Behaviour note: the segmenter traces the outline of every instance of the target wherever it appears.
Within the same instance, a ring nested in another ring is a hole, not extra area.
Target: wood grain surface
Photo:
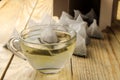
[[[0,19],[0,44],[0,80],[119,80],[120,78],[120,32],[120,28],[118,27],[107,28],[103,33],[104,34],[104,38],[103,40],[91,39],[91,43],[87,46],[87,50],[88,54],[87,58],[84,58],[76,56],[73,55],[70,61],[66,63],[65,67],[58,73],[56,74],[43,74],[39,72],[32,68],[28,62],[28,61],[23,60],[20,58],[14,55],[9,51],[3,48],[3,46],[8,40],[14,28],[18,28],[16,29],[20,32],[26,25],[29,20],[29,19],[38,20],[45,14],[43,13],[49,13],[51,16],[53,13],[52,7],[53,3],[53,0],[7,0],[9,1],[5,3],[3,7],[0,7],[0,14],[1,12]],[[50,4],[48,3],[51,2]]]

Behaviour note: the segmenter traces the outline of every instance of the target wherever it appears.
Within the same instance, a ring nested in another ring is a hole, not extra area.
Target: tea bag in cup
[[[58,41],[57,36],[55,32],[51,26],[48,26],[48,27],[44,29],[41,33],[41,37],[40,38],[42,43],[57,43]]]

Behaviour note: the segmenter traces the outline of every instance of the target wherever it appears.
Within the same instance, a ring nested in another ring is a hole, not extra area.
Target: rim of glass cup
[[[29,30],[29,28],[22,30],[20,34],[20,40],[21,40],[26,43],[30,44],[41,45],[45,46],[54,45],[64,44],[69,42],[75,38],[76,38],[76,34],[75,30],[74,30],[66,25],[63,25],[67,27],[66,28],[73,32],[72,36],[73,35],[69,40],[63,42],[57,43],[45,43],[43,44],[39,43],[35,43],[27,41],[24,40],[22,36],[22,35],[26,35],[22,33],[25,33],[23,32],[28,30],[28,32],[26,34],[32,31],[37,31],[42,29],[42,28],[31,30]],[[33,25],[36,26],[47,26],[45,25]],[[50,25],[53,26],[63,26],[61,25]],[[58,30],[56,29],[55,29],[53,30]],[[60,30],[59,30],[57,31],[62,31]],[[65,32],[64,30],[63,32]],[[32,27],[32,26],[31,25],[31,27]]]

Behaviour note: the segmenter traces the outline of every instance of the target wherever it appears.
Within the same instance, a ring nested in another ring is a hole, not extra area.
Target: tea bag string
[[[34,6],[29,18],[28,19],[26,24],[23,30],[27,29],[27,26],[33,14],[38,3],[38,0],[36,0],[35,6]]]

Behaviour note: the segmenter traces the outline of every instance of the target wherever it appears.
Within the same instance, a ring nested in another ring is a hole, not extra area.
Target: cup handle
[[[26,57],[20,52],[22,51],[19,43],[19,39],[17,38],[12,38],[8,41],[7,45],[8,49],[14,54],[23,59],[26,60]]]

